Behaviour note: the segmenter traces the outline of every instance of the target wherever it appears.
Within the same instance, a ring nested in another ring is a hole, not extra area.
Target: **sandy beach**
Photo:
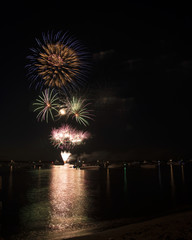
[[[67,239],[80,240],[192,240],[192,211],[186,211],[188,212],[177,213],[166,216],[153,219],[120,227],[96,233],[91,235],[69,238]]]

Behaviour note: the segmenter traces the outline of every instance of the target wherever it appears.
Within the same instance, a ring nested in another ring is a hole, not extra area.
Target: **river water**
[[[192,190],[191,186],[192,182],[191,165],[177,166],[161,166],[154,169],[132,168],[131,167],[116,169],[90,170],[83,170],[71,168],[67,165],[63,166],[55,166],[45,169],[9,169],[0,171],[0,192],[1,236],[5,239],[62,239],[89,233],[156,216],[186,209],[191,208],[192,204]]]

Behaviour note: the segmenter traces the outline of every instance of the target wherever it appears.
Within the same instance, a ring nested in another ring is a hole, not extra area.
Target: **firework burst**
[[[51,92],[49,89],[45,89],[45,91],[37,98],[35,103],[32,104],[37,107],[34,110],[34,112],[38,112],[37,117],[38,121],[41,120],[41,121],[46,120],[47,123],[48,121],[49,115],[54,121],[54,117],[52,111],[58,112],[57,108],[59,99],[57,95],[59,94],[57,93],[52,92],[54,91],[52,88]]]
[[[89,125],[88,119],[89,120],[93,120],[92,116],[93,118],[92,110],[88,109],[88,106],[91,104],[86,102],[88,101],[85,99],[74,97],[70,98],[67,98],[63,100],[63,106],[62,104],[59,113],[61,115],[65,115],[68,117],[76,118],[74,119],[79,123],[84,125],[85,126]]]
[[[86,73],[89,68],[88,59],[88,55],[87,53],[78,41],[70,37],[66,33],[62,35],[62,32],[58,32],[58,33],[54,35],[48,33],[47,35],[43,34],[43,41],[36,39],[38,46],[39,47],[31,49],[32,55],[27,57],[30,62],[27,66],[29,75],[32,82],[36,82],[36,87],[40,86],[53,87],[67,89],[75,89],[84,82]]]
[[[56,128],[52,129],[51,136],[50,140],[55,147],[63,149],[64,148],[68,150],[72,148],[76,145],[82,144],[84,140],[88,139],[90,136],[91,135],[87,132],[77,130],[66,124],[57,129]]]

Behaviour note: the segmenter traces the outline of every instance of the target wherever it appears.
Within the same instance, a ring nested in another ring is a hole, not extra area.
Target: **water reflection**
[[[184,165],[181,165],[181,169],[182,179],[182,183],[185,184],[185,180],[184,171]]]
[[[107,183],[106,188],[107,192],[107,196],[110,197],[110,170],[111,169],[107,168]]]
[[[126,195],[127,191],[127,174],[126,176],[127,172],[127,168],[125,166],[124,169],[124,192]]]
[[[86,217],[86,211],[88,207],[88,201],[86,201],[86,187],[84,184],[84,171],[79,170],[75,170],[64,165],[65,166],[53,166],[51,171],[50,190],[51,215],[49,227],[54,230],[73,229],[73,228],[77,229],[79,225],[83,224],[83,222],[87,220]]]
[[[2,186],[2,176],[0,174],[0,192],[1,194]],[[2,199],[0,199],[0,215],[1,217],[2,207]],[[0,225],[0,229],[1,231],[1,227]],[[1,221],[0,220],[0,222],[1,222]]]
[[[160,187],[162,187],[162,183],[161,172],[161,168],[159,163],[158,166],[158,175],[159,183]]]
[[[20,211],[20,222],[25,229],[29,230],[43,228],[41,229],[45,229],[47,228],[47,224],[50,218],[50,205],[48,199],[48,189],[47,184],[49,184],[49,170],[48,170],[36,169],[38,170],[33,170],[29,175],[31,176],[29,182],[30,180],[29,185],[25,185],[27,186],[32,185],[32,187],[30,187],[26,188],[26,194],[27,204],[23,206],[21,210]],[[24,202],[24,195],[23,197],[22,196]]]
[[[171,182],[172,196],[173,198],[175,194],[175,184],[174,180],[173,167],[171,163],[170,166],[170,172]]]
[[[101,227],[99,220],[109,220],[111,225],[114,218],[129,218],[137,216],[142,217],[149,214],[154,214],[154,208],[157,213],[163,211],[175,209],[179,206],[187,204],[191,204],[192,194],[191,189],[187,184],[192,181],[191,166],[187,165],[181,166],[171,164],[158,166],[157,172],[152,169],[132,168],[111,169],[103,170],[78,170],[64,166],[54,166],[48,169],[19,170],[9,171],[0,176],[0,190],[3,190],[4,194],[0,196],[5,198],[0,199],[0,214],[2,210],[2,229],[6,235],[13,235],[16,231],[23,235],[20,237],[11,239],[61,239],[67,236],[71,237],[72,232],[82,231],[96,227]],[[142,199],[143,204],[140,204],[140,199]],[[11,199],[9,199],[9,193],[11,193]],[[3,212],[2,209],[2,204],[1,199],[3,202]],[[153,206],[150,208],[145,206]],[[60,238],[57,235],[62,235]]]
[[[2,176],[0,174],[0,191],[2,188]]]
[[[11,164],[10,168],[9,177],[9,198],[10,200],[12,196],[12,192],[13,178],[13,167]]]

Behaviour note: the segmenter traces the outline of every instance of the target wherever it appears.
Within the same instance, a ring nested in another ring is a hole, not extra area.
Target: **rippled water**
[[[95,230],[109,227],[128,222],[136,221],[134,219],[144,218],[192,206],[192,192],[191,185],[192,181],[191,170],[191,166],[170,166],[158,167],[154,169],[131,168],[94,170],[83,170],[71,168],[64,166],[54,166],[48,169],[10,169],[1,173],[1,200],[2,204],[1,211],[1,227],[2,235],[6,239],[58,239],[87,233]]]

